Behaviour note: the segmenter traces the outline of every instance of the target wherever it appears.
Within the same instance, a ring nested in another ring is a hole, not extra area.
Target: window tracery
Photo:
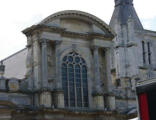
[[[87,71],[87,66],[85,61],[78,53],[74,52],[70,52],[69,54],[63,57],[62,62],[62,81],[64,93],[64,99],[66,108],[67,107],[88,107],[88,88]]]

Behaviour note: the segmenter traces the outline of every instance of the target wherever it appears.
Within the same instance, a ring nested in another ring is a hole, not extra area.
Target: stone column
[[[95,93],[102,93],[101,86],[100,77],[99,64],[99,58],[98,53],[99,55],[98,51],[98,47],[96,47],[98,46],[94,47],[93,55],[94,59],[94,72],[95,86],[96,84],[95,89]]]
[[[40,95],[40,106],[41,106],[49,108],[52,106],[52,100],[51,91],[48,90],[48,71],[47,56],[47,40],[43,39],[41,42],[41,51],[42,49],[41,53],[42,51],[41,59],[42,63],[41,61],[42,75],[42,83],[41,87],[42,91]]]
[[[112,92],[114,87],[113,84],[112,78],[111,75],[111,67],[110,69],[111,63],[110,64],[111,60],[110,62],[111,56],[111,48],[106,48],[106,62],[107,60],[106,64],[107,63],[106,67],[107,73],[107,92],[110,93],[106,96],[107,102],[108,105],[107,105],[110,110],[112,111],[116,109],[115,97]],[[114,74],[116,74],[115,72]]]
[[[98,47],[96,46],[94,46],[93,54],[94,66],[94,73],[95,87],[95,91],[93,93],[93,97],[94,105],[95,109],[104,109],[104,99],[102,90],[101,85],[100,77],[99,64]]]
[[[111,59],[111,48],[106,48],[106,51],[105,52],[106,52],[106,71],[107,71],[107,87],[106,88],[107,88],[107,92],[112,92],[113,89],[113,81],[112,81],[112,77],[111,77],[111,67],[110,66],[111,66],[111,63],[110,63],[111,62],[110,59]],[[115,77],[117,77],[114,75]],[[113,73],[116,74],[116,73]],[[115,72],[115,71],[114,72]]]
[[[39,40],[39,35],[37,34],[35,35],[33,35],[32,38],[33,45],[32,48],[33,54],[32,52],[33,58],[32,56],[33,62],[33,69],[32,67],[33,71],[32,69],[33,75],[32,77],[34,85],[34,90],[39,90],[41,87],[41,80],[42,82],[41,73],[41,52]]]
[[[55,41],[55,52],[56,62],[55,60],[56,64],[56,89],[62,89],[61,75],[61,67],[60,63],[61,65],[60,58],[60,52],[59,47],[62,41]]]
[[[54,95],[55,93],[54,97],[55,95],[54,100],[55,98],[54,102],[55,100],[55,106],[58,108],[64,108],[64,94],[62,86],[61,73],[61,67],[60,52],[59,47],[62,41],[61,40],[57,40],[56,42],[55,40],[55,49],[56,63],[56,85]]]
[[[42,89],[47,89],[48,85],[48,73],[47,60],[47,41],[46,40],[42,40],[41,42],[42,54],[41,58],[42,56],[41,60],[42,58]]]
[[[27,78],[28,82],[28,89],[31,90],[32,90],[34,86],[33,75],[33,45],[31,37],[28,37],[27,40],[27,46],[26,46],[28,50],[27,54],[26,63],[26,68],[27,70],[25,76]]]

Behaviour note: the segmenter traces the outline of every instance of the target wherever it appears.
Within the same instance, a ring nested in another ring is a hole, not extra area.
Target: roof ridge
[[[6,60],[19,53],[27,49],[26,47],[18,51],[7,57],[1,60],[1,61],[5,61]]]

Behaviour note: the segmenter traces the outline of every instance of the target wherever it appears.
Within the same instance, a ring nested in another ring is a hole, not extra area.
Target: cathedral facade
[[[38,24],[25,29],[23,32],[27,38],[27,47],[11,56],[1,61],[0,70],[1,77],[0,80],[0,120],[78,120],[93,120],[97,119],[104,120],[127,120],[137,116],[137,106],[135,88],[137,82],[155,78],[156,74],[156,32],[147,30],[144,29],[137,15],[133,6],[133,0],[115,0],[115,9],[109,25],[97,17],[86,12],[72,10],[62,11],[51,15],[43,20]]]

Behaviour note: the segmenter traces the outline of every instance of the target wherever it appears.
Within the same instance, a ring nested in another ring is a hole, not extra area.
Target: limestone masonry
[[[151,79],[156,77],[156,32],[147,30],[144,29],[137,15],[133,6],[133,0],[115,0],[115,9],[109,25],[95,16],[84,12],[72,10],[63,11],[53,14],[46,18],[38,24],[25,29],[23,32],[27,37],[27,47],[11,56],[1,61],[0,68],[0,120],[81,120],[127,120],[137,116],[137,105],[135,93],[135,86],[137,82]]]

